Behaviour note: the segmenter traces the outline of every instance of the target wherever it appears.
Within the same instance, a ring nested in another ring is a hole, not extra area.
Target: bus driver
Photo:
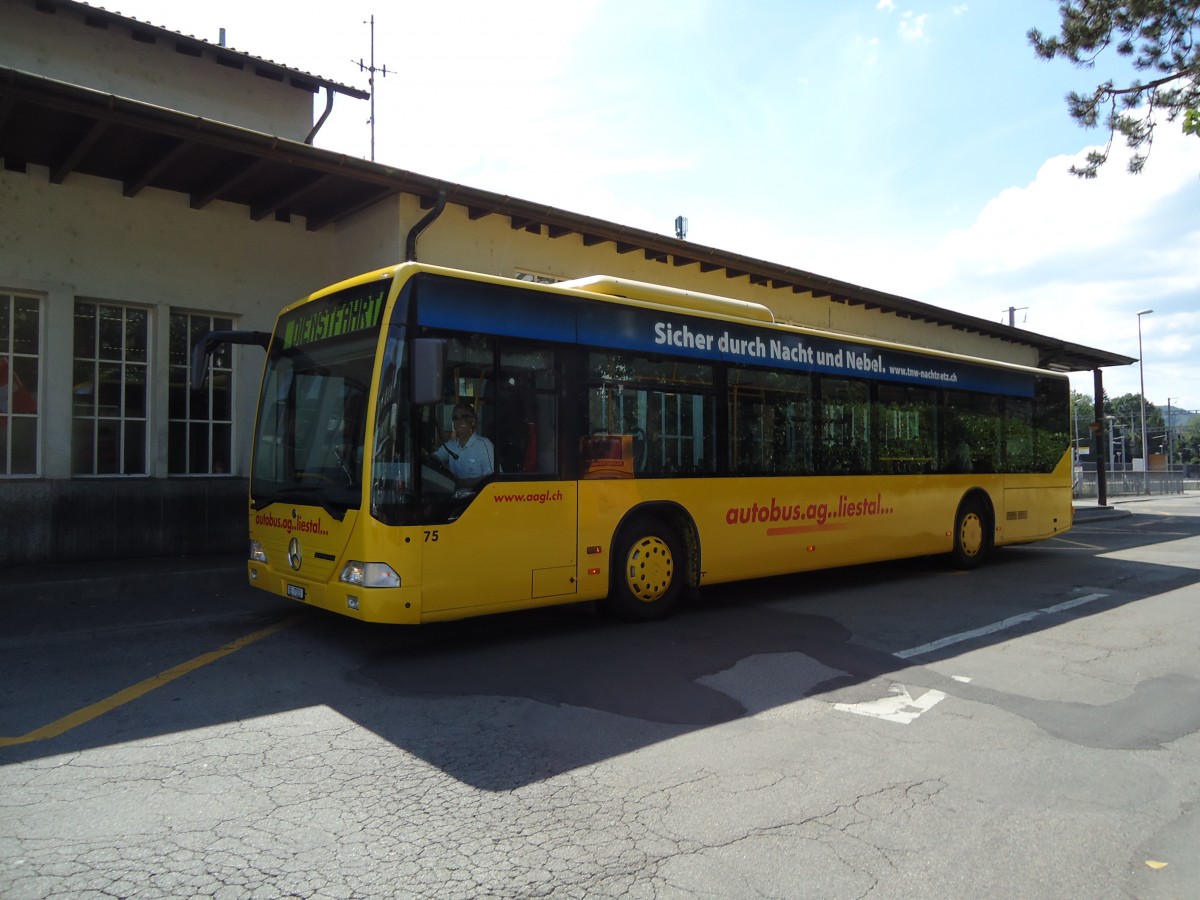
[[[476,414],[472,405],[464,403],[455,404],[452,415],[454,436],[444,442],[431,455],[448,469],[459,489],[473,489],[492,475],[495,468],[495,456],[493,444],[489,439],[476,433]]]

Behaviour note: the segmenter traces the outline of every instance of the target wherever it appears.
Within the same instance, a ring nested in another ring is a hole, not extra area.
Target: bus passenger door
[[[568,601],[577,593],[576,541],[577,482],[560,481],[499,481],[486,485],[455,522],[429,530],[425,533],[422,599],[422,615],[477,613],[481,607],[510,607]]]
[[[558,354],[553,348],[481,336],[448,340],[447,400],[430,410],[440,437],[453,425],[452,408],[476,410],[478,433],[490,441],[497,468],[492,478],[466,499],[447,524],[423,530],[422,615],[453,617],[479,611],[566,601],[577,593],[577,485],[561,478],[558,411]]]

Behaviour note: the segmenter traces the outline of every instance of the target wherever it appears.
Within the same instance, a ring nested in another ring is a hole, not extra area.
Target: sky
[[[1055,0],[513,0],[406,0],[402,3],[232,0],[112,0],[97,6],[216,43],[223,27],[227,46],[338,82],[367,90],[374,32],[375,81],[374,159],[399,168],[672,236],[677,215],[689,218],[688,240],[862,285],[1045,335],[1142,359],[1142,364],[1104,370],[1108,396],[1138,393],[1141,374],[1150,403],[1200,411],[1200,138],[1183,134],[1179,123],[1161,122],[1146,170],[1135,176],[1124,171],[1128,154],[1120,140],[1098,178],[1084,182],[1067,171],[1090,148],[1107,143],[1106,131],[1081,129],[1067,114],[1065,94],[1129,75],[1117,59],[1102,57],[1092,71],[1037,59],[1025,35],[1031,27],[1057,34],[1059,17]],[[371,159],[371,103],[339,95],[316,146]],[[1092,395],[1092,375],[1072,375],[1073,388]]]

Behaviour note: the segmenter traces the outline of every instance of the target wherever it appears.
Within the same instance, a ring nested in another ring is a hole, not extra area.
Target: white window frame
[[[73,311],[76,333],[72,338],[73,356],[72,439],[72,477],[128,478],[150,476],[152,466],[151,448],[153,417],[153,371],[154,309],[145,306],[87,297],[76,297]],[[119,357],[101,357],[101,309],[116,309],[121,311],[121,345]],[[115,412],[103,413],[100,404],[103,388],[101,369],[119,369],[121,389]],[[102,434],[106,424],[116,423],[115,471],[100,471]],[[131,312],[145,316],[144,360],[131,355],[128,339]],[[140,423],[142,436],[141,458],[142,464],[140,471],[127,471],[127,442],[130,438],[130,426]],[[140,416],[129,411],[127,386],[130,382],[129,375],[140,371],[144,379],[144,408]],[[88,305],[94,310],[92,348],[80,348],[77,344],[79,308]],[[90,423],[90,466],[77,468],[81,449],[77,442],[84,423]],[[80,414],[80,397],[91,391],[91,413]],[[85,364],[90,366],[90,376],[83,371]],[[87,349],[90,355],[80,355],[81,349]]]
[[[9,301],[7,305],[6,339],[0,347],[0,356],[7,359],[7,375],[0,387],[0,415],[6,419],[6,427],[0,430],[0,478],[35,478],[40,476],[42,464],[42,426],[40,397],[43,378],[45,310],[45,296],[38,293],[0,288],[0,293]],[[18,352],[14,350],[16,304],[18,300],[33,302],[37,312],[35,353]],[[34,431],[33,466],[31,471],[13,472],[13,420],[32,420]],[[32,360],[36,378],[35,387],[32,393],[36,405],[32,412],[20,412],[14,399],[20,391],[28,391],[28,386],[16,387],[20,383],[15,360]]]
[[[206,383],[203,389],[207,415],[196,415],[193,407],[201,405],[191,389],[189,374],[194,320],[207,320],[206,330],[234,330],[238,321],[232,314],[179,308],[169,309],[168,341],[173,342],[175,317],[186,317],[187,351],[177,362],[174,347],[168,345],[168,392],[174,391],[180,383],[184,387],[184,415],[180,418],[169,395],[167,413],[167,467],[169,477],[199,477],[232,476],[236,467],[235,450],[236,445],[235,412],[237,377],[231,345],[223,345],[211,356]],[[194,471],[191,436],[193,428],[204,427],[206,431],[206,468],[202,471]],[[228,429],[227,462],[222,469],[214,454],[214,436],[222,426]],[[214,399],[223,382],[227,385],[228,397],[227,419],[214,417]],[[183,467],[181,471],[174,466],[173,442],[179,439],[175,434],[180,425],[183,429]]]

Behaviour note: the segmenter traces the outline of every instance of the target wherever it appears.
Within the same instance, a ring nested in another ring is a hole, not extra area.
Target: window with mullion
[[[173,312],[170,317],[168,437],[168,473],[174,475],[197,475],[230,474],[232,470],[233,356],[226,344],[212,356],[208,377],[202,389],[194,392],[189,384],[191,348],[210,331],[233,330],[233,319],[203,313]]]
[[[144,309],[99,301],[77,300],[75,305],[73,384],[72,474],[77,475],[148,475],[148,428],[150,388],[149,355],[149,313]]]
[[[0,475],[38,475],[39,450],[38,407],[41,302],[38,296],[0,292]]]

